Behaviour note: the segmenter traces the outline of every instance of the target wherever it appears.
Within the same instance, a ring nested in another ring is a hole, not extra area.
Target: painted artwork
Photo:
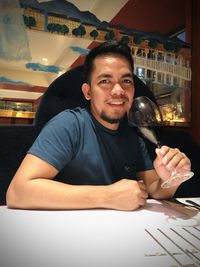
[[[119,14],[129,5],[134,5],[134,0],[116,0],[113,7],[113,0],[82,1],[78,0],[71,1],[61,0],[53,1],[35,0],[0,0],[0,25],[1,29],[0,42],[0,115],[7,109],[21,110],[32,113],[32,119],[36,111],[37,103],[52,81],[65,72],[74,67],[83,63],[85,56],[94,44],[114,39],[120,40],[130,46],[135,64],[135,74],[152,90],[159,104],[164,120],[165,125],[189,126],[191,121],[190,103],[191,95],[191,42],[187,42],[187,35],[192,33],[185,24],[171,34],[163,34],[156,30],[152,31],[145,31],[139,27],[134,28],[119,22],[115,23]]]

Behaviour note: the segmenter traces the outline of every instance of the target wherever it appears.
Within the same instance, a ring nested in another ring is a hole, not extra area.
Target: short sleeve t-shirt
[[[60,113],[48,122],[41,132],[36,140],[28,152],[46,161],[56,168],[59,172],[55,179],[66,183],[73,184],[107,185],[117,181],[123,178],[132,179],[137,179],[136,175],[138,171],[153,169],[152,163],[144,143],[136,134],[134,127],[130,127],[127,123],[121,123],[119,130],[111,130],[104,127],[97,121],[92,116],[86,109],[77,108],[73,110],[66,110]]]

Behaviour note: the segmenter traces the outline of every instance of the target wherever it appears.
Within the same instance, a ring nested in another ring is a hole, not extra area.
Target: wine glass
[[[157,105],[147,97],[145,96],[139,96],[134,99],[130,110],[128,114],[128,120],[130,124],[137,127],[144,137],[146,138],[153,143],[159,148],[161,148],[161,143],[156,134],[155,127],[157,126],[161,126],[163,121],[161,113]],[[162,188],[168,188],[177,184],[178,184],[179,180],[184,181],[185,181],[191,178],[194,174],[193,172],[189,171],[182,172],[178,172],[174,171],[172,171],[170,176],[168,180],[164,181],[161,185]]]

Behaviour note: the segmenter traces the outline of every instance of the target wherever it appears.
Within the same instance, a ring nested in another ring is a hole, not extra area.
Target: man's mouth
[[[118,105],[122,105],[126,102],[122,101],[111,101],[109,102],[108,103],[108,104],[113,105],[120,106]]]
[[[109,99],[107,102],[107,104],[114,106],[121,106],[125,104],[127,101],[128,103],[128,99],[124,98],[116,98],[114,99]]]

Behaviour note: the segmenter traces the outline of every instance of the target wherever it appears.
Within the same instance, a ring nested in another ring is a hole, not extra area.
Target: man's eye
[[[109,80],[105,79],[103,80],[102,80],[98,83],[102,84],[106,84],[109,83]]]
[[[134,83],[133,82],[133,81],[129,79],[125,79],[124,78],[123,83],[130,84]]]

